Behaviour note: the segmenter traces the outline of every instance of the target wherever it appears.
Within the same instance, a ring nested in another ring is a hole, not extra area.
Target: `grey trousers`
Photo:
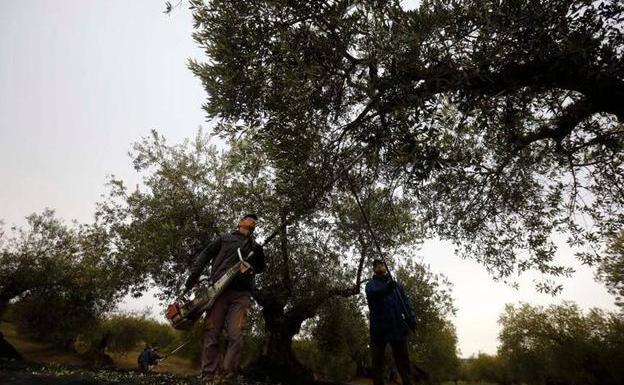
[[[247,314],[251,302],[249,292],[226,289],[217,299],[212,308],[206,313],[206,319],[202,353],[201,374],[203,379],[211,379],[218,373],[228,376],[235,375],[239,368],[241,355],[243,347],[243,340]],[[227,348],[223,357],[223,362],[220,367],[219,340],[224,325],[227,333]]]

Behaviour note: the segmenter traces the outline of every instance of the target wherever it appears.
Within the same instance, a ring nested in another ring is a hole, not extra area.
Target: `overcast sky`
[[[63,218],[89,222],[94,212],[94,204],[105,190],[106,175],[115,173],[133,185],[138,179],[133,171],[127,154],[132,143],[157,128],[172,143],[193,135],[200,125],[209,126],[200,107],[206,96],[197,80],[186,67],[188,57],[203,58],[191,38],[191,15],[182,7],[169,16],[163,14],[163,3],[157,0],[102,0],[98,1],[58,0],[0,0],[0,217],[8,226],[24,224],[24,215],[51,207]],[[581,266],[573,278],[565,280],[563,293],[555,298],[535,292],[532,282],[535,276],[521,276],[519,290],[494,282],[477,263],[454,256],[450,245],[432,239],[414,254],[435,272],[445,274],[454,285],[455,304],[458,310],[455,320],[461,353],[464,357],[481,351],[491,353],[496,352],[498,328],[497,320],[506,303],[528,302],[538,304],[560,303],[565,300],[575,301],[584,308],[595,307],[614,309],[613,299],[600,284],[594,282],[592,271]],[[162,310],[156,300],[149,295],[139,300],[126,300],[121,309],[140,310],[150,305],[156,315]],[[570,250],[562,246],[558,257],[563,261],[573,262]]]

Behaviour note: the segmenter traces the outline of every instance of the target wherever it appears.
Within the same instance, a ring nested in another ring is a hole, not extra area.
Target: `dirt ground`
[[[65,366],[53,364],[43,364],[15,361],[8,361],[0,359],[0,385],[7,385],[201,385],[197,376],[181,376],[169,373],[152,372],[147,374],[140,373],[134,370],[112,369],[95,370],[72,366]],[[234,382],[238,385],[282,385],[241,376]],[[318,385],[337,385],[329,383],[318,383]]]
[[[77,367],[56,365],[52,364],[46,365],[32,363],[9,361],[0,361],[0,384],[5,385],[128,385],[199,385],[198,377],[183,377],[168,373],[155,373],[141,374],[135,371],[127,370],[91,370]],[[241,383],[247,384],[247,381],[241,380]]]

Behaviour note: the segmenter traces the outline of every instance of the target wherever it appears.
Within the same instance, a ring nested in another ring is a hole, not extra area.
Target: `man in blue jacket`
[[[139,366],[139,372],[146,373],[150,371],[150,366],[157,365],[159,360],[163,358],[157,352],[158,348],[152,348],[151,346],[147,345],[139,356],[137,362]]]
[[[374,259],[373,264],[374,276],[367,284],[365,289],[370,315],[370,325],[373,383],[375,385],[384,385],[383,376],[385,349],[387,344],[391,346],[396,366],[401,377],[403,385],[411,385],[411,372],[408,352],[407,341],[409,330],[414,328],[414,312],[402,286],[392,279],[388,273],[384,262],[380,259]]]

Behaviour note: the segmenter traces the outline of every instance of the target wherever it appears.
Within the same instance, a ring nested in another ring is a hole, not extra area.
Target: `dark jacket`
[[[137,361],[139,365],[147,366],[148,365],[153,365],[157,364],[158,360],[163,358],[154,351],[152,349],[146,348],[139,356]]]
[[[408,316],[413,316],[414,312],[410,302],[401,284],[391,285],[389,279],[389,275],[380,276],[376,275],[366,284],[365,290],[370,314],[370,327],[371,341],[377,342],[401,341],[407,337],[409,329],[404,317],[405,310],[407,310]]]
[[[191,268],[191,272],[186,282],[185,287],[188,292],[197,282],[200,276],[210,261],[211,265],[210,281],[214,283],[228,270],[233,266],[240,262],[238,254],[238,248],[241,248],[241,253],[245,260],[252,249],[255,253],[248,260],[252,266],[255,274],[263,271],[265,266],[265,261],[263,249],[254,240],[250,240],[237,231],[219,236],[208,245],[200,254]],[[253,287],[253,274],[243,274],[235,278],[228,287],[232,289],[243,291],[251,290]]]

